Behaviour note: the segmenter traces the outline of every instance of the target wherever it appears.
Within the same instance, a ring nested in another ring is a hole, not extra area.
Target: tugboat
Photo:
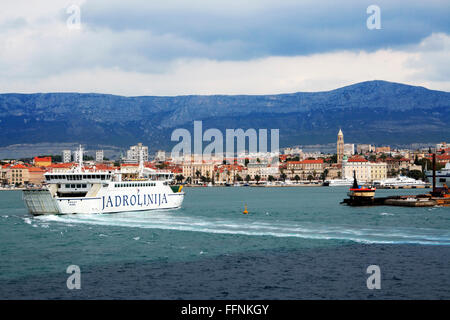
[[[349,199],[345,199],[341,202],[352,206],[358,206],[371,205],[374,203],[374,199],[376,188],[370,186],[364,187],[359,186],[356,177],[355,170],[354,173],[354,177],[353,184],[348,193]]]

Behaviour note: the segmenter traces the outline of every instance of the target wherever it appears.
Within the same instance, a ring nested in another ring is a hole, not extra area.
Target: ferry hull
[[[143,192],[134,194],[115,194],[92,197],[74,198],[64,198],[52,197],[49,190],[25,190],[23,194],[24,202],[32,215],[59,214],[77,214],[100,213],[112,213],[132,211],[142,211],[164,209],[173,209],[181,207],[184,197],[184,192],[170,193],[172,192],[162,193],[147,193]]]

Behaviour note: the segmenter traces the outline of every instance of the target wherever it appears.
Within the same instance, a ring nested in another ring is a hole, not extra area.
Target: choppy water
[[[346,194],[346,188],[194,188],[188,189],[183,208],[176,210],[96,215],[51,216],[31,217],[26,211],[21,200],[21,192],[0,192],[0,298],[244,298],[445,298],[450,298],[450,271],[450,208],[349,207],[338,204]],[[384,289],[375,294],[365,287],[365,269],[367,263],[380,265],[387,275],[386,282],[392,284],[391,290]],[[76,292],[65,287],[67,265],[79,264],[83,275],[83,289]],[[378,190],[376,195],[393,194],[420,193],[424,190]],[[332,270],[338,279],[329,276],[331,266],[339,266],[339,270]],[[249,215],[241,214],[245,203],[248,207]],[[153,279],[146,286],[141,277]],[[304,282],[306,274],[308,279],[315,279],[314,283]]]

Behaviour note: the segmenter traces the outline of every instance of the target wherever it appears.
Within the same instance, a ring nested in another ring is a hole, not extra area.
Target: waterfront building
[[[238,175],[244,180],[248,172],[245,172],[244,167],[240,165],[232,165],[226,164],[228,165],[218,165],[214,167],[214,179],[216,184],[233,183],[237,181],[236,176]]]
[[[201,161],[203,162],[196,162],[198,163],[192,162],[185,162],[181,165],[182,169],[182,175],[183,175],[185,179],[190,178],[192,182],[199,182],[201,177],[202,176],[212,178],[214,174],[214,164],[215,163],[211,162]]]
[[[378,153],[382,153],[389,154],[391,151],[390,146],[384,146],[382,147],[376,147],[376,148],[375,152]]]
[[[288,177],[293,178],[297,175],[299,176],[301,180],[307,180],[310,175],[315,179],[319,179],[322,174],[325,166],[323,159],[314,159],[316,160],[309,159],[298,161],[290,161],[286,162],[286,171],[285,173]]]
[[[8,171],[9,164],[5,164],[7,165],[0,165],[0,184],[2,184],[3,185],[8,183],[7,178],[7,174],[9,170]]]
[[[28,183],[35,185],[41,185],[45,180],[44,173],[47,172],[43,169],[38,167],[32,167],[28,168]]]
[[[364,182],[371,182],[375,180],[379,180],[386,179],[388,170],[386,162],[370,162],[364,158],[360,157],[354,157],[349,159],[345,156],[343,160],[342,167],[342,179],[352,179],[355,171],[357,180]]]
[[[50,157],[34,157],[34,165],[38,167],[44,167],[48,166],[52,164],[52,158]]]
[[[6,176],[7,178],[7,183],[13,185],[23,185],[28,184],[29,178],[28,166],[22,164],[18,164],[11,167],[10,166]]]
[[[75,150],[73,154],[73,159],[74,157],[73,161],[76,163],[79,163],[80,162],[79,155],[80,154],[78,150]]]
[[[301,159],[317,159],[321,157],[322,156],[321,152],[317,151],[313,152],[303,152],[300,158]]]
[[[355,144],[345,143],[344,146],[344,155],[347,155],[349,157],[353,156],[355,153]]]
[[[375,147],[373,145],[369,144],[358,144],[357,147],[357,153],[359,154],[363,154],[370,153],[374,151],[375,151]]]
[[[366,182],[370,181],[371,171],[370,164],[369,166],[369,161],[361,157],[354,157],[349,159],[345,156],[342,163],[342,179],[349,179],[353,178],[355,172],[357,179],[362,182]]]
[[[155,160],[158,161],[162,162],[166,161],[166,152],[162,150],[158,150],[155,155]]]
[[[371,162],[369,163],[370,169],[370,181],[372,182],[376,180],[383,180],[387,178],[387,164],[384,162]]]
[[[342,163],[342,161],[344,154],[344,136],[342,130],[340,129],[338,133],[337,140],[337,163]]]
[[[139,161],[140,154],[142,153],[143,161],[146,162],[148,161],[148,146],[141,145],[143,144],[141,143],[136,144],[138,145],[133,146],[132,145],[128,151],[127,150],[127,155],[125,161],[127,163],[138,163]]]
[[[63,163],[70,163],[71,161],[71,150],[63,150],[63,151],[62,157]]]
[[[98,162],[103,162],[104,158],[104,151],[102,150],[97,150],[96,152],[95,161]]]
[[[284,154],[286,155],[293,156],[297,156],[301,157],[303,152],[301,148],[296,147],[294,148],[285,148],[284,150]]]

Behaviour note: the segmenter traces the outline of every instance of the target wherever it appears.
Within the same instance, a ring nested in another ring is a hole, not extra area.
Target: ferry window
[[[105,180],[105,175],[101,175],[101,180]]]
[[[100,175],[96,175],[96,179],[100,179]]]
[[[87,175],[83,175],[83,179],[87,179]]]
[[[77,188],[81,188],[81,184],[77,184]]]
[[[65,184],[65,188],[70,188],[70,184]]]
[[[75,188],[75,184],[71,184],[71,188]]]
[[[46,180],[49,181],[50,180],[50,176],[45,176]]]

